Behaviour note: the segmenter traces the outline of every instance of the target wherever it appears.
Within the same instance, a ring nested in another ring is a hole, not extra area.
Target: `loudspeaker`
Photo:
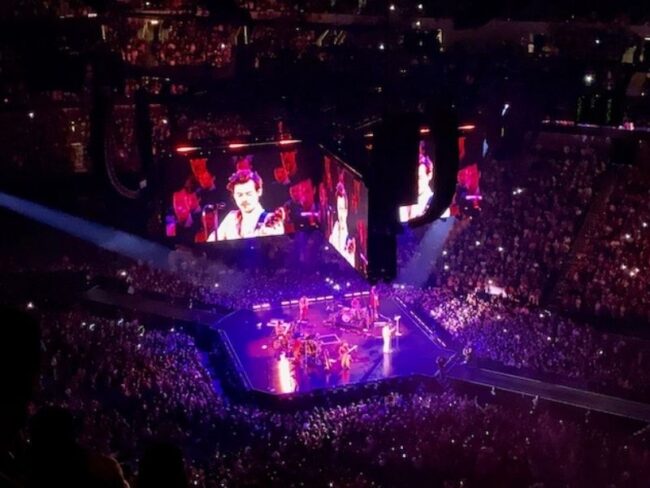
[[[381,201],[388,207],[394,210],[397,206],[409,204],[417,199],[417,187],[414,183],[417,173],[419,133],[421,119],[420,114],[414,113],[386,114],[382,120],[374,129],[374,133],[369,182],[369,190],[381,194]]]

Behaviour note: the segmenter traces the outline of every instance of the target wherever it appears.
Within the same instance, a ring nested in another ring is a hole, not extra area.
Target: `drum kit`
[[[341,310],[340,315],[340,321],[345,324],[349,324],[352,321],[353,317],[352,311],[349,307],[345,307]]]
[[[335,311],[330,317],[330,322],[338,326],[358,331],[362,331],[368,328],[369,320],[369,315],[367,309],[363,308],[356,308],[340,306],[339,310]]]

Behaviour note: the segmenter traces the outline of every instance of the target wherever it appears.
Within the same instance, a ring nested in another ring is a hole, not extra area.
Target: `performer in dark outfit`
[[[379,307],[379,296],[375,286],[373,286],[370,291],[369,302],[370,320],[373,324],[379,317],[378,313]]]

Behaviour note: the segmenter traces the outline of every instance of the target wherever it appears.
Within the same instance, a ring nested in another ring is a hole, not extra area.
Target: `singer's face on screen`
[[[260,205],[259,199],[260,199],[262,193],[261,189],[256,189],[254,181],[250,180],[249,181],[235,185],[233,191],[233,197],[238,208],[244,213],[250,213]]]

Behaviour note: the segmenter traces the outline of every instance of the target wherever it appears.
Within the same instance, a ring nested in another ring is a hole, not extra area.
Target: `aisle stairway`
[[[589,236],[593,235],[596,228],[600,225],[611,195],[619,179],[625,175],[625,170],[618,167],[610,168],[601,175],[595,185],[595,195],[588,210],[582,225],[575,238],[568,257],[555,277],[550,281],[545,298],[545,302],[548,301],[554,302],[565,293],[567,292],[567,281],[575,270],[579,258],[584,255],[588,244]]]

